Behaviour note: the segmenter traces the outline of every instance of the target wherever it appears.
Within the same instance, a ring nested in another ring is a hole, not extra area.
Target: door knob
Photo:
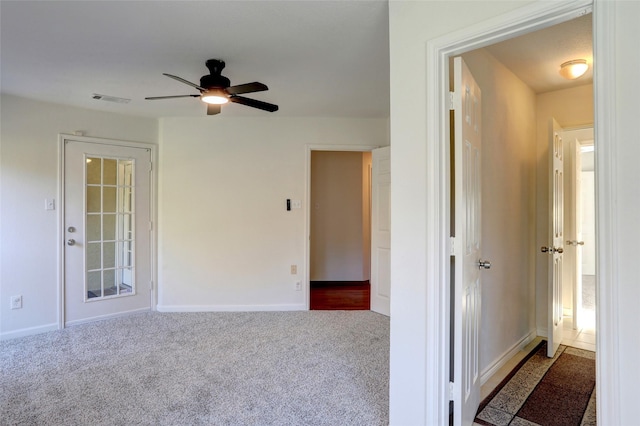
[[[585,244],[584,241],[571,240],[567,240],[566,243],[569,245],[575,245],[573,246],[583,245]]]
[[[479,269],[490,269],[491,267],[491,262],[489,261],[483,260],[479,260],[478,265]]]
[[[552,254],[555,252],[562,254],[564,251],[562,247],[554,248],[556,247],[550,247],[542,246],[541,248],[541,252],[546,253]]]
[[[74,239],[70,239],[68,240],[67,241],[67,245],[72,246],[76,244],[76,241]]]

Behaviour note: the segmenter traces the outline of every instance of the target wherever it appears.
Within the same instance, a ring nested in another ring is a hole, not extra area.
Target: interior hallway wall
[[[86,136],[152,143],[157,143],[158,133],[158,123],[156,119],[128,116],[51,104],[3,94],[0,98],[1,105],[0,162],[0,233],[2,237],[0,249],[0,337],[15,337],[19,335],[56,329],[58,324],[58,251],[62,243],[57,234],[60,205],[58,159],[58,134],[64,133],[70,134],[77,130],[84,131]],[[23,309],[9,310],[9,298],[15,295],[23,295]],[[56,210],[48,211],[44,209],[44,198],[55,199]]]
[[[536,165],[535,114],[536,96],[532,90],[486,50],[480,49],[462,55],[480,88],[482,95],[482,225],[481,232],[482,258],[491,260],[491,269],[481,271],[482,293],[480,342],[480,370],[483,374],[501,362],[508,353],[524,341],[535,337],[535,288],[534,265],[535,259],[533,251],[535,231],[535,169]]]

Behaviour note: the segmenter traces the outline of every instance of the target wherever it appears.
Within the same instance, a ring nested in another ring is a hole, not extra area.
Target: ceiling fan
[[[261,83],[257,82],[248,83],[234,86],[230,86],[230,80],[220,74],[225,65],[225,62],[217,59],[211,59],[206,61],[206,67],[210,70],[210,75],[204,75],[200,80],[200,86],[174,75],[163,73],[166,76],[198,89],[200,94],[177,95],[169,96],[146,97],[145,100],[155,100],[188,97],[200,97],[203,102],[207,103],[207,115],[214,115],[221,113],[221,105],[230,102],[236,103],[271,112],[278,111],[278,106],[270,103],[244,97],[238,95],[242,94],[269,90],[267,86]]]

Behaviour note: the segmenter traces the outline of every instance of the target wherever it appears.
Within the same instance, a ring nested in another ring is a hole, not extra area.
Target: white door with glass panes
[[[135,312],[149,310],[151,306],[151,208],[150,204],[151,174],[151,149],[146,148],[81,141],[68,139],[64,142],[64,323],[68,325]]]

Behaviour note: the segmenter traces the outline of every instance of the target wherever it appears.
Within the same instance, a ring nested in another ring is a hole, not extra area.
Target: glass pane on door
[[[134,263],[135,256],[134,221],[135,213],[134,160],[128,159],[91,156],[86,158],[85,181],[86,190],[85,231],[86,240],[85,249],[85,300],[97,300],[135,294],[135,280]]]

